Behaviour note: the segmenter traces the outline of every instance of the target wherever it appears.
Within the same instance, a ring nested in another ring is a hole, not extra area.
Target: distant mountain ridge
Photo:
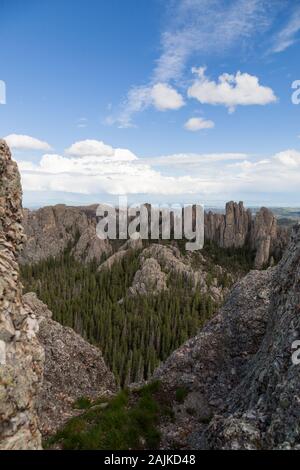
[[[55,257],[65,249],[70,243],[73,245],[72,252],[75,258],[84,262],[95,260],[99,262],[113,254],[116,250],[124,244],[121,239],[117,245],[110,240],[100,240],[96,234],[97,219],[96,214],[97,205],[77,207],[59,205],[46,207],[33,211],[25,209],[23,222],[27,240],[26,246],[20,256],[20,263],[33,263],[51,256]],[[273,256],[276,261],[280,258],[288,240],[288,231],[277,224],[276,218],[268,208],[262,208],[253,216],[250,210],[245,209],[242,202],[238,203],[231,201],[226,204],[225,214],[209,212],[205,214],[205,240],[213,242],[221,248],[238,248],[247,247],[255,253],[255,267],[259,269],[268,264]],[[151,205],[146,205],[150,217]]]

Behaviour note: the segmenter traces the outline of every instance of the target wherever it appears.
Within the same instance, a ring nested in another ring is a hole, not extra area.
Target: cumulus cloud
[[[73,144],[67,149],[65,155],[53,154],[44,154],[37,164],[25,161],[18,161],[22,177],[23,186],[25,191],[61,191],[67,193],[77,193],[87,195],[105,193],[114,195],[121,194],[145,194],[168,195],[193,194],[197,191],[208,192],[218,188],[222,182],[200,177],[194,178],[185,172],[177,176],[163,174],[157,170],[150,160],[139,158],[127,149],[120,149],[109,146],[100,141],[80,141]],[[163,158],[166,158],[166,166],[172,167],[174,161],[180,165],[179,159],[185,163],[184,168],[188,169],[186,163],[198,164],[207,162],[210,166],[213,162],[225,159],[231,160],[238,158],[244,158],[245,154],[221,154],[203,155],[187,154],[156,158],[156,165],[164,165]],[[96,150],[96,154],[90,154],[92,149]]]
[[[97,194],[101,193],[116,194],[161,194],[180,193],[183,187],[185,191],[190,192],[192,179],[184,176],[177,188],[178,178],[163,176],[148,165],[141,162],[137,163],[126,161],[99,161],[98,157],[87,156],[79,159],[75,158],[70,158],[59,155],[44,155],[38,164],[34,167],[29,168],[20,161],[20,167],[24,189],[32,191],[52,191],[75,192],[82,194]]]
[[[272,89],[261,85],[258,78],[247,73],[236,72],[236,75],[225,73],[219,76],[218,81],[211,80],[205,75],[206,67],[194,68],[192,70],[198,77],[188,89],[188,97],[197,99],[201,104],[222,105],[228,107],[230,112],[234,111],[236,106],[263,105],[276,102],[277,99]]]
[[[115,119],[110,116],[106,121],[109,125],[118,122],[119,126],[124,128],[133,126],[132,121],[132,116],[137,113],[151,106],[160,111],[172,110],[176,110],[185,105],[184,100],[181,94],[173,87],[165,83],[155,83],[157,84],[147,86],[133,87],[129,92],[125,100],[122,105],[122,110],[118,117]]]
[[[65,149],[65,153],[69,156],[76,157],[75,162],[78,162],[78,158],[89,157],[93,159],[97,158],[98,162],[109,161],[130,161],[138,159],[130,150],[121,148],[114,148],[111,146],[106,144],[102,141],[87,139],[82,141],[78,141],[74,143],[69,147]],[[54,155],[49,155],[49,157],[54,157]]]
[[[194,117],[189,119],[188,120],[184,125],[185,129],[193,132],[205,129],[209,129],[214,128],[215,124],[212,120],[206,120],[202,118],[198,117]]]
[[[175,196],[185,198],[187,194],[199,201],[210,199],[225,200],[229,198],[239,197],[246,193],[256,197],[262,190],[272,195],[278,193],[297,195],[300,183],[300,152],[294,149],[286,150],[267,157],[252,157],[243,153],[189,154],[178,154],[149,158],[140,158],[127,149],[113,149],[113,155],[64,155],[45,153],[38,163],[19,161],[24,191],[55,191],[93,196],[102,194],[113,195],[125,194],[132,195],[145,195],[144,200],[150,199],[153,194],[157,198],[168,197],[172,200]]]
[[[288,168],[295,168],[300,167],[300,152],[297,151],[293,149],[291,149],[284,151],[280,152],[275,155],[275,159],[279,162],[284,166]]]
[[[95,194],[101,192],[112,194],[134,193],[148,191],[152,183],[155,192],[156,180],[160,186],[159,180],[160,175],[148,165],[143,164],[134,153],[127,149],[111,147],[98,140],[77,141],[66,149],[66,155],[52,154],[44,154],[37,164],[25,161],[18,162],[22,177],[24,189],[28,191],[52,191],[75,192],[82,194]]]
[[[46,142],[33,137],[27,135],[17,134],[10,134],[4,138],[9,146],[13,149],[28,150],[38,150],[47,151],[51,150],[51,146]]]
[[[171,110],[175,110],[180,108],[184,105],[184,101],[181,95],[173,88],[169,85],[162,83],[158,83],[152,87],[151,92],[151,96],[153,101],[153,105],[159,110],[162,111],[170,109]]]
[[[177,84],[183,78],[187,65],[193,56],[214,54],[220,56],[238,45],[239,49],[258,37],[269,29],[282,6],[279,0],[229,0],[225,2],[221,0],[180,0],[176,1],[168,0],[166,4],[167,16],[164,23],[165,27],[161,34],[160,45],[161,52],[154,65],[152,73],[146,86],[134,86],[130,89],[122,103],[117,117],[108,116],[107,122],[111,124],[116,122],[122,127],[131,127],[133,115],[146,109],[151,103],[151,88],[157,84]]]
[[[85,140],[76,142],[66,149],[65,152],[70,155],[77,156],[95,155],[104,156],[109,156],[114,154],[113,149],[110,145],[106,145],[101,141],[89,139]]]

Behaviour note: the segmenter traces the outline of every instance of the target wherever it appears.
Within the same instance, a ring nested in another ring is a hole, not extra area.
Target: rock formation
[[[129,289],[130,294],[134,295],[138,294],[143,295],[151,294],[156,295],[162,291],[167,290],[167,274],[162,271],[160,265],[156,259],[152,258],[144,259],[141,268],[135,274],[132,286]]]
[[[38,338],[45,351],[45,364],[43,382],[38,397],[38,413],[42,435],[52,434],[69,418],[77,414],[73,406],[75,401],[82,397],[93,399],[110,396],[118,390],[113,375],[108,369],[104,361],[101,351],[87,342],[70,328],[64,327],[51,319],[52,315],[47,306],[32,293],[27,293],[23,298],[25,309],[34,312],[39,324]]]
[[[181,407],[181,413],[177,413],[175,424],[169,424],[162,428],[164,438],[163,447],[178,445],[189,448],[224,449],[300,449],[300,432],[299,423],[300,409],[299,398],[300,382],[299,367],[292,362],[293,342],[300,339],[300,224],[294,230],[290,244],[278,266],[264,271],[252,271],[234,287],[223,307],[195,338],[191,339],[171,355],[169,359],[156,371],[155,377],[160,378],[169,393],[182,385],[188,391],[187,399],[193,394],[194,409],[186,413],[185,403]]]
[[[223,448],[243,448],[247,446],[258,448],[300,449],[300,436],[299,419],[300,413],[299,396],[300,384],[299,365],[292,363],[293,342],[300,339],[300,241],[300,224],[293,231],[290,245],[274,274],[270,298],[270,304],[266,314],[268,321],[266,331],[256,354],[249,362],[247,369],[238,386],[230,395],[227,402],[228,410],[226,416],[218,417],[213,421],[208,429],[206,439],[208,447],[214,447],[218,441]]]
[[[97,206],[77,207],[73,207],[62,205],[56,205],[42,208],[35,211],[24,210],[24,218],[23,222],[24,228],[27,238],[27,242],[18,260],[22,263],[33,263],[52,256],[55,257],[71,244],[74,256],[79,260],[86,262],[95,259],[100,262],[103,254],[107,255],[111,253],[112,249],[109,242],[98,238],[96,232],[96,212]]]
[[[129,289],[129,294],[134,295],[138,294],[143,295],[151,294],[155,295],[162,291],[167,290],[170,283],[175,276],[179,276],[186,285],[188,289],[197,289],[203,294],[209,294],[214,301],[221,303],[229,292],[227,288],[223,287],[220,281],[221,277],[226,273],[233,281],[232,276],[222,267],[214,265],[214,274],[210,280],[206,259],[198,252],[198,267],[192,265],[196,258],[192,258],[190,252],[183,256],[177,247],[171,245],[167,246],[159,244],[152,244],[143,250],[139,256],[140,268],[136,273],[132,285]]]
[[[70,207],[63,205],[57,205],[42,208],[35,211],[24,210],[24,226],[27,237],[27,243],[20,257],[20,263],[33,263],[51,256],[56,256],[64,250],[68,245],[72,245],[72,252],[77,259],[86,262],[94,259],[99,262],[103,255],[108,256],[114,253],[118,249],[123,251],[130,247],[141,248],[140,241],[134,242],[130,240],[121,247],[114,246],[112,241],[101,240],[97,237],[96,230],[97,221],[96,216],[97,206],[77,207]],[[262,208],[253,217],[250,210],[245,209],[243,203],[227,202],[225,214],[221,214],[209,212],[205,214],[205,240],[212,241],[222,248],[239,248],[246,247],[255,253],[255,268],[260,269],[270,262],[272,256],[279,260],[288,240],[287,232],[282,228],[277,226],[276,218],[268,208]],[[151,206],[146,205],[149,212],[150,221]]]
[[[0,139],[0,284],[0,449],[41,449],[41,440],[35,408],[39,385],[41,383],[43,368],[43,351],[36,338],[36,332],[38,327],[36,318],[33,312],[29,310],[25,310],[22,301],[22,288],[19,278],[19,271],[17,261],[17,255],[24,241],[24,236],[21,224],[22,215],[21,202],[21,187],[17,165],[12,161],[10,152],[5,142]]]
[[[247,247],[255,253],[255,258],[254,267],[259,270],[266,265],[270,260],[271,256],[280,257],[288,241],[288,236],[286,231],[277,225],[276,219],[272,212],[268,209],[263,207],[253,217],[250,209],[246,210],[242,202],[236,203],[232,201],[226,204],[225,214],[215,214],[211,212],[205,213],[205,239],[212,241],[222,248],[238,248]]]
[[[249,233],[251,228],[252,215],[250,210],[245,210],[242,201],[238,204],[231,201],[226,204],[225,214],[213,214],[211,211],[205,214],[205,239],[213,241],[219,246],[223,248],[230,248],[228,247],[241,248],[248,242]]]

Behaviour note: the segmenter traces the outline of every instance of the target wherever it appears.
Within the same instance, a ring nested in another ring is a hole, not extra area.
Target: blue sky
[[[151,0],[0,0],[1,29],[0,34],[1,57],[0,80],[6,84],[6,104],[0,104],[0,135],[6,138],[20,167],[24,191],[24,205],[35,206],[59,202],[78,204],[114,200],[118,194],[127,194],[132,201],[169,202],[203,202],[210,205],[220,205],[228,199],[244,200],[249,205],[300,205],[300,106],[292,103],[292,83],[299,78],[300,0]]]

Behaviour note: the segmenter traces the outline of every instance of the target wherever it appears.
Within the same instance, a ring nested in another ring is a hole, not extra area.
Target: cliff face
[[[192,448],[219,449],[247,449],[300,448],[300,432],[299,423],[300,409],[299,400],[300,380],[299,367],[292,362],[293,342],[300,339],[300,318],[299,314],[300,292],[300,224],[294,230],[290,244],[278,266],[265,271],[252,271],[235,286],[221,310],[196,337],[190,340],[172,354],[168,360],[156,371],[155,376],[161,379],[168,391],[184,385],[189,394],[176,417],[176,423],[162,429],[165,447],[181,442],[181,445]],[[185,412],[192,395],[194,411]]]
[[[72,244],[74,256],[79,260],[83,261],[100,260],[103,254],[110,254],[112,251],[109,241],[101,240],[96,236],[96,206],[89,206],[85,208],[75,207],[70,207],[63,205],[57,205],[42,208],[36,211],[24,210],[23,226],[27,237],[27,242],[19,258],[20,263],[28,262],[33,263],[52,256],[56,256],[64,250],[70,244]]]
[[[244,246],[248,240],[249,233],[251,228],[252,216],[250,210],[245,210],[242,201],[238,204],[230,201],[226,206],[225,214],[213,214],[211,211],[205,214],[205,239],[213,241],[219,246],[225,248],[233,247],[235,248],[239,248]]]
[[[206,441],[208,446],[213,447],[217,445],[225,448],[246,447],[248,442],[252,448],[259,448],[300,449],[300,429],[299,425],[300,407],[299,401],[300,379],[300,366],[292,362],[293,343],[300,339],[300,224],[293,231],[290,245],[274,274],[269,307],[266,312],[268,323],[257,353],[249,362],[247,369],[238,386],[228,397],[227,410],[226,416],[219,416],[212,422],[207,431]]]
[[[45,351],[45,363],[43,381],[39,391],[37,402],[37,409],[39,418],[40,428],[43,435],[52,434],[68,419],[77,413],[73,406],[75,401],[82,397],[93,399],[110,396],[116,392],[117,388],[113,374],[108,369],[104,361],[101,351],[87,342],[70,328],[64,327],[51,319],[52,315],[47,306],[32,293],[26,293],[23,298],[25,310],[34,311],[39,324],[38,338]]]
[[[288,237],[285,230],[277,226],[277,222],[275,217],[269,209],[263,207],[253,217],[251,211],[245,209],[242,202],[236,203],[231,201],[226,204],[225,214],[214,214],[211,211],[205,214],[205,239],[215,242],[218,246],[226,248],[240,248],[246,246],[255,252],[255,268],[260,269],[270,261],[271,256],[279,257],[287,243]]]
[[[12,162],[10,152],[4,141],[0,139],[0,449],[41,449],[41,438],[38,430],[35,404],[43,369],[43,351],[36,339],[37,321],[33,311],[25,311],[22,301],[22,289],[19,278],[19,271],[16,258],[24,241],[24,236],[21,224],[22,215],[20,178],[16,164]]]

